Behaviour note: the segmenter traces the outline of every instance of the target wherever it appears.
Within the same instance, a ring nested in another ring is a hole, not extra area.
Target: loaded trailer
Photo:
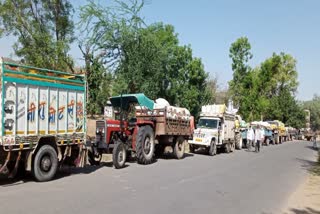
[[[81,75],[72,74],[64,72],[21,65],[4,60],[0,58],[1,90],[1,94],[0,103],[1,107],[0,116],[2,123],[0,130],[0,173],[11,176],[15,176],[19,172],[23,172],[27,171],[31,172],[36,180],[41,181],[47,181],[52,179],[55,175],[58,168],[64,164],[79,166],[83,166],[86,161],[86,150],[84,146],[86,135],[86,117],[85,113],[86,85],[85,77]]]
[[[174,156],[178,159],[184,158],[184,150],[186,142],[191,136],[193,132],[193,118],[187,109],[170,106],[164,106],[161,108],[155,108],[154,102],[143,94],[127,94],[118,96],[111,97],[110,101],[116,113],[116,119],[111,119],[101,120],[96,122],[96,141],[93,142],[92,149],[89,153],[89,159],[94,164],[99,164],[103,153],[113,153],[113,163],[115,168],[123,168],[128,158],[135,156],[139,164],[149,164],[153,162],[155,154],[160,155],[163,153],[166,146],[172,147]]]

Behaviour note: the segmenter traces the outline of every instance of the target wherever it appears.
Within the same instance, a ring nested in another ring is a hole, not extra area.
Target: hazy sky
[[[182,44],[190,44],[194,52],[195,56],[202,58],[206,71],[214,75],[218,76],[221,85],[226,86],[228,81],[232,78],[231,61],[228,56],[230,44],[235,41],[238,37],[247,36],[252,46],[252,52],[254,57],[250,63],[252,67],[259,65],[262,61],[271,56],[273,52],[279,52],[283,51],[292,55],[298,60],[297,68],[300,82],[298,98],[302,100],[311,99],[314,93],[320,93],[320,49],[320,0],[200,0],[147,0],[148,4],[145,7],[142,14],[147,23],[151,23],[160,21],[174,25],[176,31]],[[11,46],[14,41],[12,38],[4,38],[0,40],[0,56],[8,56],[13,52]],[[71,53],[76,58],[81,57],[76,44],[74,44]],[[85,0],[77,1],[73,0],[76,8],[85,2]],[[105,1],[99,1],[104,4]]]

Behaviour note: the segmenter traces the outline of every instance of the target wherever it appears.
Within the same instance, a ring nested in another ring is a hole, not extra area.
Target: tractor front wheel
[[[113,164],[116,169],[119,169],[124,167],[126,162],[127,153],[125,144],[121,142],[117,142],[114,147],[113,150]]]

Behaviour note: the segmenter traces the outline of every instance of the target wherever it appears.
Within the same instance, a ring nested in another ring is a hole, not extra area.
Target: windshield
[[[198,124],[198,128],[211,128],[213,129],[218,128],[218,120],[212,119],[202,119],[204,118],[200,119]]]

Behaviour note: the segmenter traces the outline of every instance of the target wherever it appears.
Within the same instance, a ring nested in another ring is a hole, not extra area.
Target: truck
[[[94,165],[100,162],[102,154],[107,153],[112,153],[114,167],[118,169],[123,168],[128,158],[135,157],[139,164],[151,164],[154,160],[155,154],[161,155],[167,146],[172,147],[175,158],[180,159],[184,158],[185,145],[193,132],[193,118],[187,109],[170,106],[164,106],[160,108],[155,107],[154,101],[150,99],[140,92],[139,94],[127,94],[111,97],[110,101],[116,115],[114,119],[109,118],[105,120],[100,120],[96,122],[96,140],[92,146],[92,152],[89,153],[90,157],[89,160],[95,160]]]
[[[274,144],[274,135],[273,130],[270,124],[266,122],[260,121],[253,121],[255,122],[251,122],[251,127],[252,125],[253,129],[256,129],[258,125],[259,126],[263,129],[264,134],[264,138],[262,142],[262,145],[269,146],[270,142],[272,144]]]
[[[6,59],[0,58],[1,92],[0,104],[1,106],[0,116],[2,123],[0,130],[0,173],[5,174],[12,177],[19,173],[31,172],[34,177],[37,181],[49,181],[54,177],[58,168],[63,165],[84,166],[86,162],[86,149],[84,145],[86,137],[86,116],[85,112],[86,104],[86,85],[85,76],[64,72],[21,65]]]
[[[275,145],[276,144],[280,144],[286,141],[287,139],[287,135],[285,126],[282,122],[278,120],[273,120],[275,121],[267,121],[265,122],[269,123],[273,132],[273,137]]]
[[[217,154],[217,149],[222,148],[227,153],[233,152],[235,150],[235,146],[237,142],[235,141],[243,138],[239,137],[236,137],[235,120],[236,122],[236,114],[232,113],[227,113],[225,105],[214,105],[210,105],[202,106],[202,110],[195,130],[193,134],[193,139],[189,141],[190,152],[195,152],[196,149],[200,148],[204,148],[211,157]]]

